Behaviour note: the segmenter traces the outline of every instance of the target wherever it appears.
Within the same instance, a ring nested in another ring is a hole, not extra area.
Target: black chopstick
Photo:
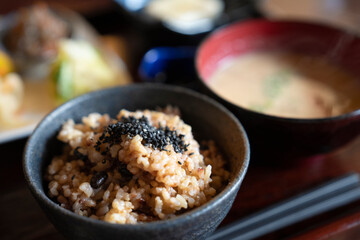
[[[252,239],[282,228],[333,209],[347,204],[356,200],[360,199],[360,178],[358,174],[352,173],[330,181],[322,185],[304,193],[272,206],[250,216],[217,230],[208,240],[229,239]]]

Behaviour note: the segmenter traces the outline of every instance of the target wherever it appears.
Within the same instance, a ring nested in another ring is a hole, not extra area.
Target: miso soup
[[[360,84],[359,80],[349,72],[321,57],[308,56],[300,54],[279,52],[254,52],[226,60],[215,72],[209,80],[208,85],[213,91],[223,98],[236,105],[249,109],[271,115],[293,118],[321,118],[335,116],[350,112],[359,108],[360,104]]]

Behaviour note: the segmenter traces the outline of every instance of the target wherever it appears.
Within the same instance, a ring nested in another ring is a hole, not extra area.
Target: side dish
[[[212,27],[214,20],[219,17],[222,12],[224,8],[224,3],[219,0],[154,0],[150,1],[145,10],[148,14],[158,19],[163,21],[174,29],[191,33],[191,31],[201,30],[205,31]]]
[[[230,102],[249,109],[267,114],[284,117],[297,118],[321,118],[335,116],[350,112],[360,108],[360,81],[344,69],[328,61],[324,58],[304,55],[296,53],[282,52],[254,52],[230,59],[222,64],[209,80],[208,85],[213,91]]]
[[[54,82],[57,96],[59,100],[64,101],[88,92],[103,88],[117,85],[121,82],[118,77],[116,71],[113,70],[105,60],[101,53],[92,45],[85,41],[65,39],[58,43],[58,54],[52,66],[52,72],[50,75],[50,79]]]
[[[22,104],[24,95],[24,85],[22,80],[20,76],[13,72],[14,68],[13,64],[10,58],[4,53],[0,51],[0,130],[15,126],[19,123],[15,120],[19,110]]]
[[[102,220],[113,223],[129,223],[146,222],[171,218],[186,211],[199,206],[210,200],[214,195],[226,185],[230,174],[225,168],[226,160],[212,140],[205,142],[200,146],[193,136],[191,127],[182,121],[175,111],[167,109],[166,113],[148,110],[131,112],[122,109],[115,120],[106,115],[94,113],[82,118],[82,123],[76,124],[70,119],[62,127],[58,135],[58,139],[65,143],[63,154],[53,158],[46,171],[45,178],[48,182],[49,196],[62,206],[80,215]]]
[[[5,46],[11,53],[17,57],[35,60],[44,60],[53,59],[57,53],[57,43],[62,39],[70,37],[71,30],[67,22],[53,11],[44,3],[37,3],[30,7],[19,10],[14,24],[6,34],[4,40]]]
[[[3,48],[0,52],[0,143],[23,136],[28,135],[35,126],[44,116],[58,105],[72,98],[88,92],[117,85],[123,85],[131,82],[130,76],[121,58],[110,50],[102,39],[81,15],[55,4],[48,4],[40,2],[20,9],[3,17],[0,26],[2,30],[1,44]]]
[[[13,73],[9,73],[3,76],[0,76],[0,130],[8,127],[12,127],[17,125],[19,123],[15,120],[18,112],[22,104],[24,93],[24,89],[23,82],[17,74]]]

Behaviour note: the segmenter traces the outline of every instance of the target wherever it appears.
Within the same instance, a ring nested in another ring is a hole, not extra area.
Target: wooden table
[[[295,195],[326,181],[349,172],[360,172],[360,137],[343,148],[333,153],[308,159],[292,165],[261,164],[251,162],[248,172],[232,208],[222,225],[225,225],[235,220],[257,211],[269,205]],[[64,239],[47,219],[33,198],[27,188],[21,167],[22,155],[26,139],[16,141],[0,145],[0,160],[2,164],[0,171],[0,239]],[[292,226],[262,237],[261,239],[277,239],[281,238],[304,239],[360,239],[360,203],[354,203],[344,207],[296,224]],[[145,48],[140,41],[135,39],[133,32],[125,27],[129,22],[112,21],[111,27],[105,23],[111,19],[116,18],[112,3],[91,0],[93,7],[89,10],[89,5],[83,5],[79,2],[72,6],[72,1],[65,1],[68,5],[85,14],[93,25],[103,33],[122,34],[127,37],[126,40],[132,44],[132,48],[141,47],[143,52]],[[136,65],[130,64],[138,62],[137,58],[129,60],[131,72],[136,73]],[[101,8],[106,14],[99,15],[93,14],[93,8]],[[14,9],[15,5],[9,4],[2,12]],[[32,1],[22,1],[27,3]]]

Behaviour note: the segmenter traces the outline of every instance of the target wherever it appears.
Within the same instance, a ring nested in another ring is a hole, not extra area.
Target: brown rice
[[[190,126],[184,123],[178,115],[148,110],[132,112],[121,110],[116,119],[111,119],[107,114],[103,115],[94,113],[82,118],[82,123],[76,125],[72,119],[64,123],[58,135],[58,139],[66,144],[62,156],[55,156],[48,167],[45,177],[48,182],[49,196],[57,201],[61,206],[81,215],[114,223],[130,223],[145,222],[170,218],[185,211],[201,205],[208,201],[225,185],[230,174],[225,168],[225,160],[213,141],[205,142],[201,151],[199,144],[193,137]],[[163,149],[156,148],[153,144],[144,144],[145,138],[139,134],[133,136],[129,135],[122,135],[116,142],[104,141],[110,133],[105,131],[108,126],[131,116],[138,120],[144,116],[148,121],[150,125],[158,129],[166,127],[174,131],[173,135],[181,138],[184,144],[178,141],[182,150],[168,143]]]

